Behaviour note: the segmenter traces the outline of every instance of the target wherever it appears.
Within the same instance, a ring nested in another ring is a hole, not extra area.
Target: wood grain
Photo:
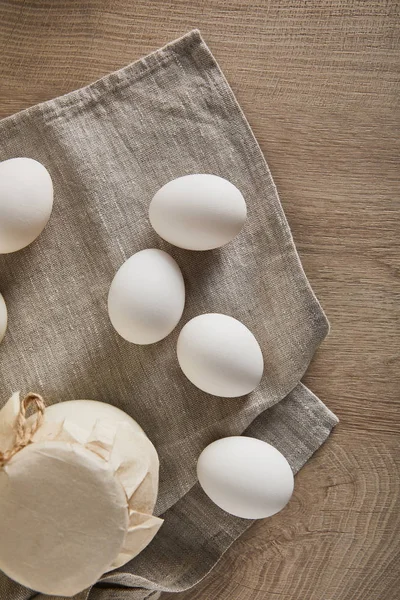
[[[196,588],[175,596],[179,600],[392,600],[400,598],[399,447],[400,415],[400,332],[399,121],[400,4],[396,1],[318,0],[179,0],[175,1],[115,0],[2,0],[0,7],[0,116],[5,116],[43,100],[68,92],[128,63],[197,26],[220,63],[250,121],[271,168],[307,274],[330,319],[333,331],[316,356],[304,382],[342,419],[333,436],[296,478],[296,494],[284,512],[254,526],[230,549],[214,571]]]

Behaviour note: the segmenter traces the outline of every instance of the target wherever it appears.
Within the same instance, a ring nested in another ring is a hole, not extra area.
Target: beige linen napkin
[[[296,472],[327,437],[338,419],[300,382],[316,350],[328,331],[328,322],[304,274],[268,166],[226,80],[197,30],[182,38],[83,89],[33,107],[0,122],[0,160],[18,156],[33,157],[44,164],[52,176],[55,189],[55,206],[50,222],[36,242],[18,253],[0,256],[0,287],[9,308],[9,330],[0,348],[0,376],[2,403],[16,390],[35,390],[52,402],[86,397],[114,404],[128,413],[142,425],[159,452],[161,463],[160,493],[156,514],[163,514],[166,522],[150,546],[132,562],[107,576],[90,593],[90,600],[156,598],[161,590],[178,591],[194,585],[208,572],[231,543],[251,524],[226,514],[211,503],[196,483],[195,466],[198,455],[207,444],[222,436],[244,433],[265,439],[280,449]],[[248,221],[239,236],[224,248],[203,253],[180,250],[158,238],[148,220],[148,205],[156,190],[169,180],[190,173],[214,173],[230,180],[242,191],[248,206]],[[133,252],[150,247],[163,248],[177,260],[186,281],[187,301],[182,321],[173,334],[153,346],[135,346],[121,339],[112,328],[107,315],[107,292],[115,271]],[[181,326],[194,316],[204,312],[223,312],[240,320],[254,333],[264,353],[265,371],[261,385],[251,394],[241,399],[219,399],[199,391],[181,374],[174,349]],[[34,594],[0,575],[0,597],[5,600],[26,600]],[[142,588],[128,591],[120,586]]]

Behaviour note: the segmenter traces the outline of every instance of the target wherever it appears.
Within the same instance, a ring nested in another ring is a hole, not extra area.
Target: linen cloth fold
[[[76,596],[76,600],[157,598],[162,591],[181,591],[197,583],[213,567],[226,549],[252,523],[224,513],[209,501],[196,482],[196,459],[207,444],[220,437],[245,433],[270,442],[285,455],[296,473],[328,436],[337,419],[300,381],[316,350],[328,331],[328,321],[303,271],[269,168],[229,85],[197,29],[140,60],[77,91],[33,107],[0,121],[0,160],[23,155],[44,163],[54,180],[55,200],[52,217],[41,236],[29,247],[12,255],[0,255],[0,288],[9,308],[9,330],[0,348],[0,380],[3,403],[14,390],[41,392],[49,402],[89,398],[115,404],[139,422],[158,450],[161,462],[159,498],[156,511],[166,522],[148,548],[122,569],[106,574],[97,586]],[[228,246],[209,252],[190,252],[173,247],[156,236],[148,221],[148,207],[153,194],[169,180],[189,173],[214,173],[231,181],[242,191],[248,205],[248,219],[241,233]],[[170,336],[153,346],[135,346],[121,339],[111,326],[107,313],[107,292],[116,270],[132,254],[149,246],[166,250],[179,262],[185,280],[187,296],[182,322]],[[261,385],[252,393],[241,399],[222,399],[202,393],[184,377],[177,363],[175,349],[180,327],[191,318],[203,312],[221,312],[239,319],[254,333],[264,354],[265,370]],[[0,597],[5,600],[22,600],[50,598],[30,591],[0,575]]]

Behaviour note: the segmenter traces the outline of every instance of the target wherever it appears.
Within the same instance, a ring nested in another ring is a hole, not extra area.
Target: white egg
[[[257,519],[269,517],[283,509],[290,499],[293,492],[294,480],[291,468],[285,457],[275,448],[269,444],[255,438],[240,436],[232,436],[215,441],[205,448],[199,458],[197,465],[197,473],[200,484],[205,492],[214,503],[230,514],[247,519]]]
[[[178,339],[177,350],[178,361],[183,372],[190,381],[200,389],[210,394],[222,397],[238,397],[249,393],[255,389],[261,380],[264,366],[262,353],[259,345],[255,337],[244,324],[230,316],[222,314],[209,313],[200,315],[194,318],[185,325],[181,331]]]
[[[29,158],[13,158],[0,163],[0,254],[15,252],[27,246],[39,236],[49,220],[53,204],[53,187],[50,175],[45,167],[36,160]]]
[[[121,337],[132,343],[139,344],[149,344],[157,342],[166,337],[176,326],[181,318],[185,302],[185,288],[182,274],[175,260],[165,252],[157,249],[146,249],[135,254],[126,261],[120,268],[113,279],[108,296],[108,312],[112,324]]]
[[[171,181],[165,185],[156,193],[151,202],[149,210],[149,216],[152,227],[165,240],[178,247],[191,250],[207,250],[221,247],[233,239],[240,231],[246,219],[246,203],[240,191],[231,183],[225,179],[215,175],[207,174],[191,174]]]
[[[0,343],[4,337],[7,327],[7,323],[8,319],[7,314],[7,308],[3,297],[1,293],[0,294]]]

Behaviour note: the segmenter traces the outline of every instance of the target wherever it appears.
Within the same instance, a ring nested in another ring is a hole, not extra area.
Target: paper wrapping
[[[66,418],[60,421],[45,419],[27,447],[19,451],[0,471],[0,568],[19,583],[43,593],[56,595],[71,596],[93,584],[103,573],[125,564],[145,548],[160,528],[162,520],[152,515],[157,495],[158,461],[152,445],[140,429],[135,430],[128,422],[101,418],[93,421],[83,420],[79,423],[79,412],[75,411],[74,420]],[[0,412],[0,448],[3,452],[11,448],[15,438],[14,428],[20,405],[19,393],[15,393]]]

